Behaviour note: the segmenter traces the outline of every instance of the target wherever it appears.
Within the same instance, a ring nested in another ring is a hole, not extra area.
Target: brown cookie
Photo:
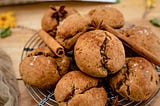
[[[105,105],[107,102],[107,94],[104,88],[100,86],[99,88],[99,83],[98,79],[90,77],[83,73],[75,70],[76,71],[72,71],[64,75],[59,81],[56,86],[55,91],[54,89],[55,98],[59,105],[60,106],[105,106]]]
[[[53,57],[56,55],[52,53],[48,47],[39,47],[28,54],[28,56],[23,59],[20,64],[20,72],[21,76],[25,83],[26,83],[33,86],[44,89],[48,89],[55,85],[60,78],[66,73],[68,72],[68,70],[70,62],[69,58],[65,56],[60,58],[56,57]]]
[[[86,32],[87,28],[88,30],[88,25],[89,25],[91,21],[89,17],[83,16],[79,14],[74,14],[72,15],[71,15],[64,19],[57,28],[57,32],[56,37],[55,37],[58,42],[62,45],[63,45],[66,50],[70,50],[74,48],[73,47],[78,38],[82,33]]]
[[[141,26],[132,26],[132,27],[125,29],[122,31],[122,35],[120,36],[119,37],[132,49],[140,55],[144,57],[155,64],[159,65],[160,66],[160,38],[157,37],[151,30],[151,29]]]
[[[131,100],[136,101],[142,101],[146,100],[153,95],[153,94],[159,87],[159,78],[155,68],[150,62],[145,59],[141,57],[132,57],[130,58],[126,58],[126,62],[122,69],[117,73],[110,78],[109,79],[109,83],[114,90],[122,96]]]
[[[68,16],[72,14],[77,13],[77,11],[72,8],[67,7],[63,6],[58,7],[50,6],[50,7],[46,12],[42,18],[41,23],[42,29],[51,34],[54,35],[55,31],[56,33],[56,28],[60,21],[61,21]]]
[[[93,9],[94,10],[89,11],[88,15],[92,18],[91,19],[98,23],[101,23],[102,20],[104,25],[105,24],[106,24],[112,27],[113,28],[119,28],[123,27],[124,23],[125,23],[124,20],[123,14],[118,10],[116,8],[110,7],[100,7]]]
[[[95,30],[93,31],[87,32],[80,36],[76,43],[75,47],[74,48],[74,54],[76,63],[80,70],[89,75],[96,77],[105,77],[109,74],[108,73],[112,74],[118,71],[123,65],[125,61],[125,55],[124,48],[121,42],[117,37],[110,33],[106,31],[100,30]]]

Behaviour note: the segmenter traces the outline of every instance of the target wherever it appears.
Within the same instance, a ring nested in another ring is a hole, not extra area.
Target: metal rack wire
[[[38,88],[33,87],[29,85],[25,84],[27,90],[32,97],[37,103],[40,106],[58,106],[56,100],[55,101],[53,90],[42,90]],[[26,56],[27,52],[31,51],[38,47],[42,45],[45,45],[41,39],[39,37],[37,33],[35,33],[26,43],[23,49],[21,57],[21,60]],[[154,98],[159,91],[159,88],[148,100],[141,102],[137,102],[126,100],[124,97],[118,96],[118,104],[124,106],[147,106]],[[114,101],[112,100],[114,100],[116,96],[108,85],[105,86],[107,87],[105,87],[108,94],[108,102]],[[160,72],[160,68],[158,66],[156,70]],[[109,106],[109,104],[109,103],[105,105],[108,106]]]

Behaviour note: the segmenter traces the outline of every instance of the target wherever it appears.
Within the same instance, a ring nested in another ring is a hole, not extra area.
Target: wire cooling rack
[[[53,94],[54,89],[50,90],[42,90],[38,88],[33,87],[29,85],[25,84],[27,90],[34,100],[37,102],[38,106],[58,106],[56,101],[54,97],[54,92]],[[28,52],[33,50],[38,47],[42,45],[45,45],[43,41],[40,38],[36,32],[26,43],[23,49],[21,57],[21,60],[25,57]],[[136,102],[127,100],[124,98],[118,95],[118,106],[146,106],[150,104],[148,103],[152,103],[151,102],[155,97],[159,91],[159,88],[148,100],[141,102]],[[110,87],[109,87],[106,83],[105,88],[108,94],[108,104],[106,104],[106,106],[110,106],[117,96],[117,95],[113,93]],[[156,67],[158,72],[160,72],[160,67]]]

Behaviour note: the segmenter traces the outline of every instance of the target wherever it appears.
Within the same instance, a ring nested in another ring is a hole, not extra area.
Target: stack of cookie
[[[62,6],[58,7],[50,6],[49,10],[44,15],[42,19],[42,28],[39,33],[40,38],[46,43],[47,47],[40,47],[32,51],[24,58],[20,64],[20,73],[24,82],[33,86],[44,89],[54,89],[55,99],[60,106],[97,106],[105,106],[107,103],[107,92],[104,88],[104,83],[108,83],[115,92],[129,100],[138,101],[144,101],[151,97],[158,88],[159,90],[159,78],[155,68],[155,64],[160,66],[160,45],[160,39],[149,29],[145,27],[132,25],[124,29],[125,21],[123,15],[119,10],[111,7],[100,7],[91,10],[86,14],[80,14],[75,9]],[[106,82],[101,80],[106,79]]]

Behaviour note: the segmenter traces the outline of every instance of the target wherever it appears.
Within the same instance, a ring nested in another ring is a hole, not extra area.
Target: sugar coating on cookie
[[[125,64],[121,70],[117,73],[109,78],[109,83],[113,89],[115,91],[122,96],[128,99],[135,101],[142,101],[146,100],[153,95],[153,94],[159,87],[159,78],[155,68],[149,61],[141,57],[129,57],[131,58],[126,58],[126,60]]]
[[[68,72],[68,69],[70,64],[70,60],[69,58],[65,56],[61,58],[53,57],[55,56],[48,47],[38,47],[38,48],[29,53],[21,62],[19,66],[20,70],[20,73],[24,82],[35,87],[41,88],[44,89],[48,89],[54,86],[61,77]]]

